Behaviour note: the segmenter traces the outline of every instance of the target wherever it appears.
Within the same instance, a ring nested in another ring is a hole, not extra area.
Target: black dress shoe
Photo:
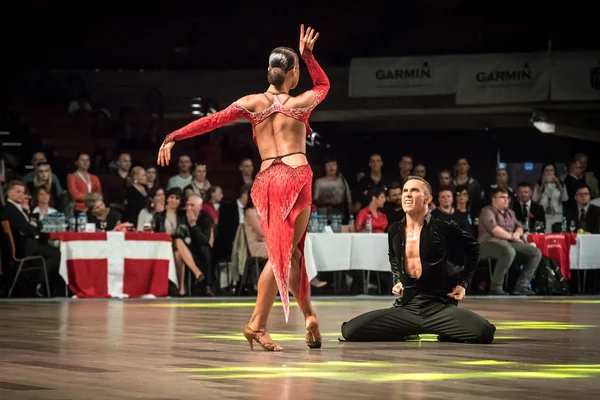
[[[535,292],[531,290],[528,288],[515,288],[511,294],[514,295],[526,296],[530,296],[535,295]]]

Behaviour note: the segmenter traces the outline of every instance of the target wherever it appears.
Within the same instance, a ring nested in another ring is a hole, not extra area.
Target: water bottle
[[[566,217],[563,216],[562,221],[561,228],[561,232],[567,232],[567,224]]]
[[[366,229],[367,233],[372,233],[372,218],[371,214],[368,214],[366,224]]]
[[[85,232],[87,223],[87,217],[85,213],[80,213],[77,219],[77,231],[80,232]]]
[[[76,232],[76,222],[77,224],[75,217],[71,216],[69,219],[69,232]]]
[[[354,228],[355,222],[354,217],[352,214],[349,218],[349,230],[350,232],[354,232]]]
[[[309,224],[309,232],[316,232],[317,228],[316,226],[317,220],[317,213],[313,211],[311,214]]]

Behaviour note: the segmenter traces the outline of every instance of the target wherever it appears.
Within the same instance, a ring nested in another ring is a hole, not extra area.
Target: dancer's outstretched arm
[[[299,97],[308,96],[311,91],[314,96],[314,99],[308,108],[313,109],[325,98],[330,88],[330,83],[327,76],[316,60],[313,54],[314,45],[320,34],[310,27],[305,31],[303,23],[301,27],[299,48],[301,56],[305,62],[310,76],[313,82],[313,88]]]
[[[157,164],[162,166],[170,164],[171,150],[175,142],[190,138],[199,135],[206,133],[248,116],[248,110],[243,107],[236,101],[225,109],[213,114],[201,118],[167,135],[159,150]]]

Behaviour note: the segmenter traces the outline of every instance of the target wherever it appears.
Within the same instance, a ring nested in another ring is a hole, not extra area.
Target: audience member
[[[84,201],[86,195],[90,193],[102,193],[102,188],[99,180],[97,176],[89,173],[90,159],[88,153],[78,153],[76,161],[76,171],[67,176],[68,187],[69,193],[74,202],[74,209],[78,212],[83,212],[87,211]]]
[[[103,196],[99,193],[91,193],[85,196],[85,204],[87,208],[86,214],[88,223],[94,223],[97,230],[104,231],[111,231],[121,223],[121,214],[117,209],[106,207],[106,206],[103,200]]]
[[[200,196],[194,194],[187,199],[186,206],[186,217],[189,228],[191,242],[189,246],[198,266],[206,278],[204,285],[203,291],[206,296],[215,296],[211,288],[213,275],[212,268],[211,249],[214,243],[213,221],[209,215],[202,211],[202,205],[203,201]]]
[[[511,294],[518,295],[529,295],[534,294],[529,285],[537,269],[542,256],[540,250],[533,246],[526,244],[523,239],[523,228],[517,220],[514,212],[509,207],[509,193],[504,189],[499,187],[492,190],[492,204],[483,208],[479,220],[478,230],[479,234],[478,240],[481,245],[480,258],[484,259],[488,257],[497,260],[494,268],[490,290],[490,294],[497,295],[508,295],[503,289],[504,280],[509,269],[517,257],[524,262],[524,268],[520,275]]]
[[[164,211],[165,205],[165,192],[163,188],[159,187],[156,187],[149,190],[148,195],[146,199],[146,206],[139,212],[137,220],[137,231],[145,231],[147,226],[151,231],[153,224],[153,218],[156,212],[160,212]]]
[[[137,165],[136,167],[132,168],[130,176],[132,183],[128,188],[124,204],[124,211],[122,221],[135,224],[137,222],[140,211],[145,207],[148,194],[148,190],[146,186],[147,178],[146,172],[144,168]]]
[[[385,215],[381,210],[384,206],[386,200],[384,188],[375,187],[370,190],[371,203],[368,206],[359,211],[355,223],[355,232],[366,232],[368,228],[367,224],[370,219],[371,225],[371,233],[384,233],[388,225],[387,219]]]
[[[569,228],[574,223],[577,231],[581,230],[585,232],[596,234],[600,234],[600,207],[590,204],[591,200],[591,191],[588,185],[582,184],[577,190],[574,197],[577,205],[567,211],[566,215],[568,223],[567,228]]]
[[[545,227],[546,219],[544,209],[542,206],[532,200],[532,188],[530,183],[526,182],[519,182],[517,190],[518,201],[513,202],[512,208],[515,213],[517,219],[521,224],[525,232],[540,233],[545,231]]]
[[[545,220],[546,233],[557,231],[557,228],[552,226],[556,224],[560,227],[563,217],[563,204],[568,201],[568,196],[566,187],[558,178],[556,174],[556,166],[552,163],[545,163],[542,168],[542,173],[539,181],[535,186],[532,199],[541,205],[544,209],[546,221]]]
[[[46,295],[51,296],[53,291],[57,291],[60,280],[58,272],[61,254],[59,250],[48,245],[48,235],[40,231],[40,225],[31,220],[28,210],[24,209],[22,204],[27,201],[25,197],[25,186],[23,182],[19,181],[12,181],[8,184],[7,191],[7,203],[2,213],[2,221],[9,221],[16,249],[17,257],[32,256],[42,256],[46,261],[46,265],[48,276],[48,283],[50,287],[51,293],[45,293],[45,286],[46,280],[43,269],[40,268],[39,274],[36,280],[36,296],[41,297]]]
[[[192,164],[190,156],[186,154],[179,155],[178,164],[178,175],[172,176],[168,181],[167,186],[167,190],[175,187],[179,188],[183,191],[186,186],[190,185],[192,180],[191,167]]]

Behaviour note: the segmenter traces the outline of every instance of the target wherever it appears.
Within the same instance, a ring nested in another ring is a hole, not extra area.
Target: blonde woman
[[[40,162],[35,167],[32,181],[27,182],[27,189],[33,194],[37,188],[44,187],[51,197],[54,202],[58,203],[63,194],[63,190],[59,186],[53,178],[52,170],[48,162]]]
[[[143,167],[137,166],[131,169],[130,174],[132,185],[128,187],[125,202],[125,209],[123,215],[123,222],[127,222],[135,224],[137,222],[140,211],[145,207],[148,195],[148,189],[146,185],[147,181],[147,175],[146,171]]]

